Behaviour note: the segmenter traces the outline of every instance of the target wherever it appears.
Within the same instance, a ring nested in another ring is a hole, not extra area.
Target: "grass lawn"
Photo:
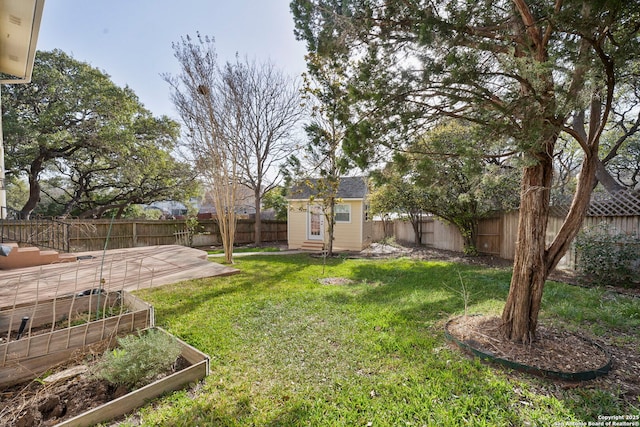
[[[442,330],[447,318],[464,313],[461,280],[469,293],[469,313],[499,314],[507,294],[510,276],[509,271],[440,262],[424,262],[407,259],[387,260],[329,260],[323,275],[322,261],[303,254],[294,256],[255,256],[236,259],[241,275],[191,281],[137,293],[155,306],[158,324],[211,356],[211,375],[194,391],[179,391],[136,413],[143,425],[182,426],[529,426],[579,425],[571,422],[597,422],[599,415],[640,415],[640,401],[627,405],[616,394],[585,383],[575,388],[480,363],[449,347]],[[589,290],[548,282],[541,317],[569,328],[579,328],[595,336],[614,329],[640,351],[640,299],[625,298],[602,299],[602,290]],[[340,277],[353,280],[352,284],[322,285],[319,278]]]

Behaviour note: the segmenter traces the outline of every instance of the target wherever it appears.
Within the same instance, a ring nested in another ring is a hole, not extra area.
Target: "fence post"
[[[137,223],[134,219],[132,222],[132,235],[133,247],[137,247],[138,245],[137,227]]]

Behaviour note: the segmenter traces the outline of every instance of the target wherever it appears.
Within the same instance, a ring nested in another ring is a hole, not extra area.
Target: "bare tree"
[[[278,70],[272,62],[259,63],[246,59],[242,61],[236,58],[236,62],[227,65],[233,78],[234,105],[238,105],[239,133],[238,162],[240,170],[240,183],[253,191],[255,203],[255,245],[261,244],[261,204],[263,196],[281,182],[277,166],[292,152],[294,134],[298,123],[302,116],[299,82]]]
[[[222,67],[218,65],[213,39],[198,35],[196,41],[187,36],[178,43],[173,44],[174,54],[181,66],[180,74],[176,76],[164,75],[164,79],[170,84],[172,90],[171,97],[185,127],[187,148],[195,166],[208,186],[213,199],[224,250],[225,262],[232,263],[236,224],[236,216],[235,212],[237,188],[239,181],[239,152],[242,122],[238,95],[237,82],[233,68],[229,66]]]

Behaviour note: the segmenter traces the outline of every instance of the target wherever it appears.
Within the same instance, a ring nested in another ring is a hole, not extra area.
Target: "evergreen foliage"
[[[345,151],[362,163],[386,160],[381,145],[402,151],[407,143],[446,117],[478,124],[486,140],[505,140],[522,166],[520,193],[520,221],[511,287],[503,315],[503,333],[515,342],[530,343],[535,339],[536,324],[546,278],[569,248],[580,228],[602,163],[599,158],[600,140],[615,108],[617,89],[634,77],[633,68],[640,51],[640,2],[618,0],[602,2],[583,0],[552,1],[504,0],[480,2],[454,0],[389,2],[382,0],[292,0],[291,7],[298,37],[306,42],[310,56],[337,57],[346,66],[352,105],[349,110]],[[575,140],[584,155],[569,212],[562,227],[551,243],[547,243],[546,226],[548,220],[557,140],[563,133]]]
[[[58,216],[100,217],[108,210],[117,209],[119,215],[130,205],[170,199],[184,200],[195,192],[194,174],[189,166],[176,160],[172,155],[178,133],[178,124],[167,117],[155,117],[143,106],[130,88],[121,88],[114,84],[106,73],[78,60],[59,50],[38,53],[35,60],[32,83],[24,85],[11,85],[2,91],[3,119],[8,175],[29,181],[29,197],[20,208],[22,217],[27,218],[38,208],[42,192],[55,206],[44,208]]]
[[[576,247],[578,257],[577,268],[582,276],[582,280],[586,283],[599,286],[609,286],[640,287],[638,279],[640,275],[640,236],[616,231],[606,224],[603,223],[597,226],[586,229],[577,236]]]

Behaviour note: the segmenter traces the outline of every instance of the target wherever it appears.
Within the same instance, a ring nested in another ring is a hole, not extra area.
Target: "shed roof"
[[[366,177],[359,176],[357,177],[341,177],[339,181],[338,191],[336,197],[344,199],[363,199],[367,193],[367,186]],[[304,182],[298,183],[291,187],[288,198],[291,199],[308,199],[313,195],[317,194],[316,188],[317,179],[311,179]]]

